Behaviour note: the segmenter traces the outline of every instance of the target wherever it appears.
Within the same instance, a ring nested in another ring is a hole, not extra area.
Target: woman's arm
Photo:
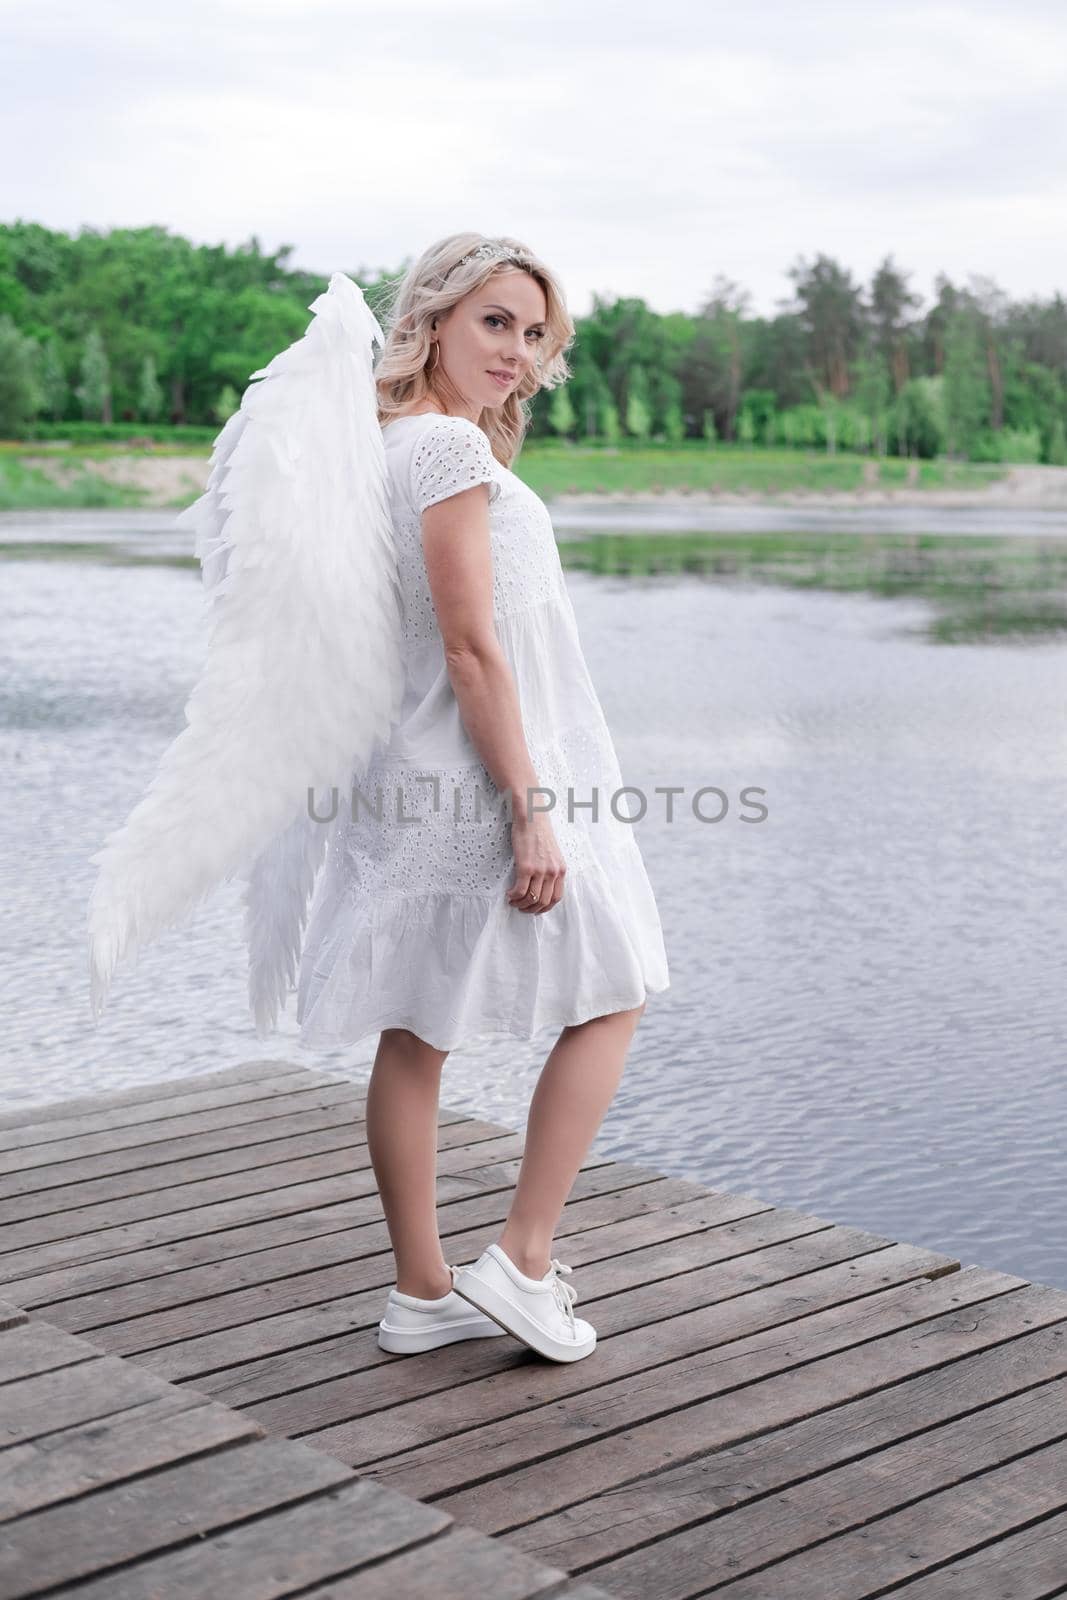
[[[539,785],[525,738],[515,680],[495,630],[487,485],[475,485],[427,508],[422,514],[422,540],[426,568],[436,615],[444,644],[445,661],[465,727],[501,794],[510,794],[515,816],[527,814],[527,789]]]
[[[565,865],[546,813],[528,814],[528,791],[539,786],[526,741],[515,680],[496,633],[493,616],[493,584],[487,484],[476,484],[428,507],[422,513],[422,545],[431,594],[443,642],[446,665],[465,728],[500,793],[510,797],[516,872],[514,903],[533,897],[537,910],[547,910],[561,898]]]

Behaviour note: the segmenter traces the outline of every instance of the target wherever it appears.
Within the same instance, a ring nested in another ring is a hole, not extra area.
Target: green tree
[[[677,444],[684,440],[686,431],[685,421],[680,402],[675,400],[668,403],[662,417],[662,428],[665,439],[672,444]]]
[[[714,409],[719,437],[726,439],[735,439],[746,360],[745,318],[750,301],[747,291],[723,275],[717,274],[708,297],[698,312],[698,323],[686,357],[687,370],[683,377],[683,401],[687,410],[698,416],[710,405]]]
[[[884,456],[888,450],[888,433],[890,413],[891,387],[889,371],[880,351],[868,340],[855,366],[855,402],[867,420],[869,427],[869,436],[877,455]]]
[[[610,395],[605,394],[599,405],[599,433],[608,445],[616,446],[621,438],[621,427],[618,409]]]
[[[580,433],[589,438],[595,438],[600,430],[599,418],[602,402],[606,399],[610,400],[610,392],[605,378],[591,355],[588,345],[578,345],[572,365],[572,377],[566,386],[571,393],[571,402],[577,419],[580,419]],[[550,398],[558,393],[559,389],[551,391]]]
[[[1045,451],[1045,459],[1048,464],[1063,466],[1067,465],[1067,434],[1062,416],[1057,416],[1052,423],[1048,442]]]
[[[57,338],[48,338],[41,348],[40,373],[41,409],[54,423],[64,415],[69,397],[69,388]]]
[[[887,254],[863,292],[838,262],[821,255],[791,268],[793,299],[771,316],[753,315],[744,289],[720,274],[695,312],[658,313],[637,297],[596,297],[589,315],[578,319],[572,376],[567,385],[576,437],[677,437],[679,425],[693,438],[706,437],[705,414],[711,413],[716,438],[736,438],[744,395],[767,390],[774,406],[752,416],[757,440],[784,439],[798,447],[869,448],[926,454],[940,426],[932,391],[908,386],[946,379],[957,450],[996,459],[1006,450],[1031,452],[1036,429],[1044,461],[1054,458],[1067,417],[1067,298],[1061,294],[1012,302],[991,280],[972,274],[966,290],[939,276],[932,306],[920,313],[906,273]],[[226,385],[240,395],[251,375],[308,328],[310,303],[326,286],[326,277],[291,265],[292,244],[267,251],[255,236],[236,247],[195,244],[157,225],[134,229],[82,229],[75,235],[20,221],[0,225],[0,306],[22,335],[37,342],[41,414],[59,420],[78,411],[65,385],[78,384],[84,416],[144,417],[146,357],[152,358],[163,397],[159,414],[176,422],[211,423]],[[356,265],[349,272],[380,313],[403,267],[368,270]],[[530,408],[534,435],[555,434],[556,390],[536,394]],[[97,377],[85,383],[86,335],[93,328],[106,355],[106,401]],[[973,319],[974,338],[948,334],[957,315]]]
[[[928,374],[936,377],[943,373],[945,366],[947,330],[951,319],[961,301],[961,293],[944,274],[938,274],[935,280],[935,302],[925,316],[922,332],[922,346]]]
[[[142,360],[137,405],[138,414],[143,420],[153,421],[158,418],[163,408],[164,400],[163,392],[158,380],[155,358],[151,353],[146,353]]]
[[[979,321],[973,305],[963,304],[954,311],[947,324],[945,337],[944,408],[948,454],[969,459],[977,448],[980,433],[989,420],[990,398],[983,337]]]
[[[644,442],[651,432],[652,416],[649,400],[647,374],[642,366],[634,366],[628,373],[626,407],[626,431]]]
[[[773,441],[774,426],[776,411],[776,398],[773,390],[749,389],[744,392],[741,399],[741,417],[739,425],[739,436],[746,444],[758,441],[765,443]]]
[[[908,277],[894,266],[892,256],[888,255],[882,262],[872,278],[867,305],[867,317],[873,337],[868,352],[868,360],[880,359],[891,381],[893,394],[898,394],[910,375],[908,346],[911,312],[921,304],[921,297],[908,288]]]
[[[820,253],[811,266],[801,257],[787,273],[794,283],[795,310],[806,338],[806,368],[818,399],[825,393],[840,399],[849,393],[851,366],[860,346],[864,324],[864,313],[860,287],[853,283],[849,272],[829,257]]]
[[[81,404],[83,415],[106,423],[112,421],[109,360],[99,330],[93,326],[86,337],[81,362],[81,382],[75,392]]]
[[[41,404],[41,393],[37,369],[37,347],[35,342],[21,333],[10,315],[5,313],[0,316],[0,435],[12,438],[24,438]]]
[[[549,424],[558,436],[569,436],[574,430],[577,419],[566,384],[561,384],[551,391],[548,413]]]
[[[941,375],[935,378],[927,376],[909,379],[893,402],[893,426],[898,437],[902,442],[902,454],[931,459],[941,453],[945,446],[945,376]]]
[[[241,398],[236,389],[230,384],[224,384],[213,408],[213,419],[220,424],[225,423],[239,408]]]

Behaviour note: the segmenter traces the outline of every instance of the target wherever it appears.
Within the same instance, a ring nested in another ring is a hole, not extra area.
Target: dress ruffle
[[[636,867],[610,876],[600,867],[567,876],[562,900],[548,913],[520,912],[505,900],[512,873],[504,874],[494,895],[441,892],[358,901],[343,893],[322,903],[308,937],[317,954],[302,969],[297,1011],[301,1047],[316,1049],[348,1044],[387,1027],[405,1027],[440,1051],[451,1050],[480,1036],[503,1034],[528,1040],[543,1028],[575,1025],[602,1014],[629,1009],[670,986],[652,891],[639,858]]]

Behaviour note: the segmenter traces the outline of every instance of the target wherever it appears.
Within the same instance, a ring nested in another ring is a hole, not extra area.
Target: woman
[[[434,244],[400,281],[375,374],[401,580],[406,687],[402,718],[358,789],[351,820],[334,836],[310,915],[297,990],[302,1045],[332,1047],[381,1030],[366,1102],[368,1144],[396,1259],[397,1281],[378,1332],[382,1348],[409,1352],[508,1330],[551,1360],[580,1360],[596,1346],[593,1327],[572,1313],[576,1291],[559,1276],[571,1270],[550,1255],[554,1230],[581,1163],[616,1089],[646,995],[670,986],[659,918],[626,808],[614,747],[584,661],[550,520],[542,501],[509,469],[522,441],[530,396],[570,375],[563,355],[575,333],[555,276],[520,243],[463,232]],[[435,1215],[435,1167],[440,1071],[451,1048],[488,1032],[527,1038],[548,1025],[562,1028],[533,1093],[515,1196],[500,1236],[471,1267],[451,1268],[444,1259]]]

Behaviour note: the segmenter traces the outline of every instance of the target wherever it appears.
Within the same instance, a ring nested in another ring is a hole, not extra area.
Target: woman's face
[[[442,375],[477,414],[482,409],[501,405],[535,365],[544,334],[547,309],[544,291],[531,275],[515,267],[493,274],[481,287],[467,295],[446,313],[436,319],[435,335],[439,344],[437,365]]]

